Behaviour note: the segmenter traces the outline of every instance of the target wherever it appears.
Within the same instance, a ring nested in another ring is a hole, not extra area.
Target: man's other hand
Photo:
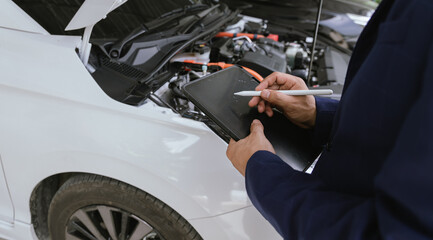
[[[316,106],[315,99],[312,95],[300,96],[289,96],[273,91],[274,90],[309,90],[302,79],[288,74],[278,72],[274,72],[263,80],[254,90],[262,92],[260,97],[254,97],[250,100],[249,105],[251,107],[257,106],[260,113],[265,112],[270,118],[273,114],[272,107],[276,107],[291,121],[295,124],[303,128],[313,128],[315,124],[316,112]]]
[[[245,177],[245,172],[248,161],[252,155],[256,152],[260,150],[264,150],[276,153],[272,145],[264,135],[264,127],[259,120],[254,120],[251,125],[250,129],[250,133],[247,137],[236,142],[232,139],[231,139],[227,149],[226,154],[229,159],[232,163],[235,168]]]

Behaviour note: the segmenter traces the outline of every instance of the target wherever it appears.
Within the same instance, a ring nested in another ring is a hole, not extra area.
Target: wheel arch
[[[36,234],[39,239],[49,239],[48,220],[48,213],[52,199],[60,188],[66,181],[75,176],[85,174],[104,177],[124,183],[145,192],[147,194],[149,194],[161,201],[172,209],[180,214],[184,219],[185,217],[174,208],[154,195],[138,187],[121,180],[104,175],[86,172],[63,172],[47,177],[38,183],[33,190],[31,194],[29,205],[30,206],[31,220],[34,230]]]
[[[29,205],[30,205],[31,220],[34,230],[36,234],[39,239],[48,239],[49,235],[48,228],[48,212],[50,204],[55,194],[62,184],[70,178],[81,173],[75,172],[71,173],[62,173],[50,176],[44,179],[36,185],[31,194]]]

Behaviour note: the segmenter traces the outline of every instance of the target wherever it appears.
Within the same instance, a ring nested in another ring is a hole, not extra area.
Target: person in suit
[[[271,90],[282,89],[308,89],[302,80],[288,74],[274,73],[267,77],[255,90],[263,90],[261,96],[252,98],[249,105],[268,115],[273,116],[272,106],[277,107],[291,121],[301,127],[310,129],[313,143],[325,146],[312,174],[295,171],[275,154],[272,146],[263,133],[263,125],[257,120],[252,122],[250,136],[236,142],[231,140],[227,149],[227,155],[235,167],[245,178],[247,192],[253,204],[285,239],[433,239],[433,43],[433,0],[383,0],[362,33],[353,52],[349,65],[342,97],[339,102],[325,98],[309,96],[285,96]]]

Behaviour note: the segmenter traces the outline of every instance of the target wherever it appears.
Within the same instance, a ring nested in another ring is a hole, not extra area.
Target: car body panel
[[[50,34],[43,28],[18,6],[12,1],[7,0],[5,1],[1,1],[0,6],[0,27],[7,28],[24,31],[37,33],[44,34]]]
[[[106,17],[108,13],[109,13],[126,2],[128,0],[86,0],[77,12],[69,23],[65,30],[69,31],[70,30],[74,30],[87,27],[95,24]]]
[[[6,114],[0,120],[1,135],[0,142],[2,157],[12,199],[16,208],[16,220],[30,223],[29,201],[31,192],[37,184],[45,178],[58,173],[67,172],[88,172],[111,177],[135,186],[155,196],[177,211],[187,219],[213,216],[236,210],[250,205],[244,186],[243,179],[230,164],[225,155],[226,144],[205,125],[199,122],[182,118],[168,109],[159,107],[150,102],[140,107],[135,107],[119,103],[106,96],[81,63],[74,49],[79,41],[79,37],[41,35],[10,30],[0,28],[0,36],[8,36],[0,42],[1,61],[0,108]],[[29,58],[29,54],[39,57],[39,61]]]
[[[19,221],[15,221],[11,224],[12,223],[5,223],[0,221],[0,239],[11,240],[38,240],[38,239],[35,233],[31,224],[24,223]]]
[[[191,225],[200,232],[203,239],[225,239],[248,240],[255,239],[278,240],[283,239],[273,228],[269,222],[256,221],[261,217],[259,212],[252,206],[218,216],[194,220],[190,220]],[[215,227],[209,228],[208,226],[212,225]]]
[[[14,213],[14,209],[10,196],[9,191],[6,180],[4,174],[3,166],[1,158],[1,154],[0,157],[0,221],[7,223],[13,223]]]
[[[338,30],[338,32],[344,36],[358,36],[361,32],[363,28],[363,27],[358,24],[357,24],[346,14],[342,14],[336,13],[332,14],[330,13],[333,17],[320,21],[320,26],[325,26],[331,29]]]

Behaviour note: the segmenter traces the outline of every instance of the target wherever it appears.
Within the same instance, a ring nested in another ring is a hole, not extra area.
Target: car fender
[[[36,33],[48,35],[49,33],[42,27],[32,18],[11,0],[4,0],[0,2],[0,27],[18,30],[23,31]]]

